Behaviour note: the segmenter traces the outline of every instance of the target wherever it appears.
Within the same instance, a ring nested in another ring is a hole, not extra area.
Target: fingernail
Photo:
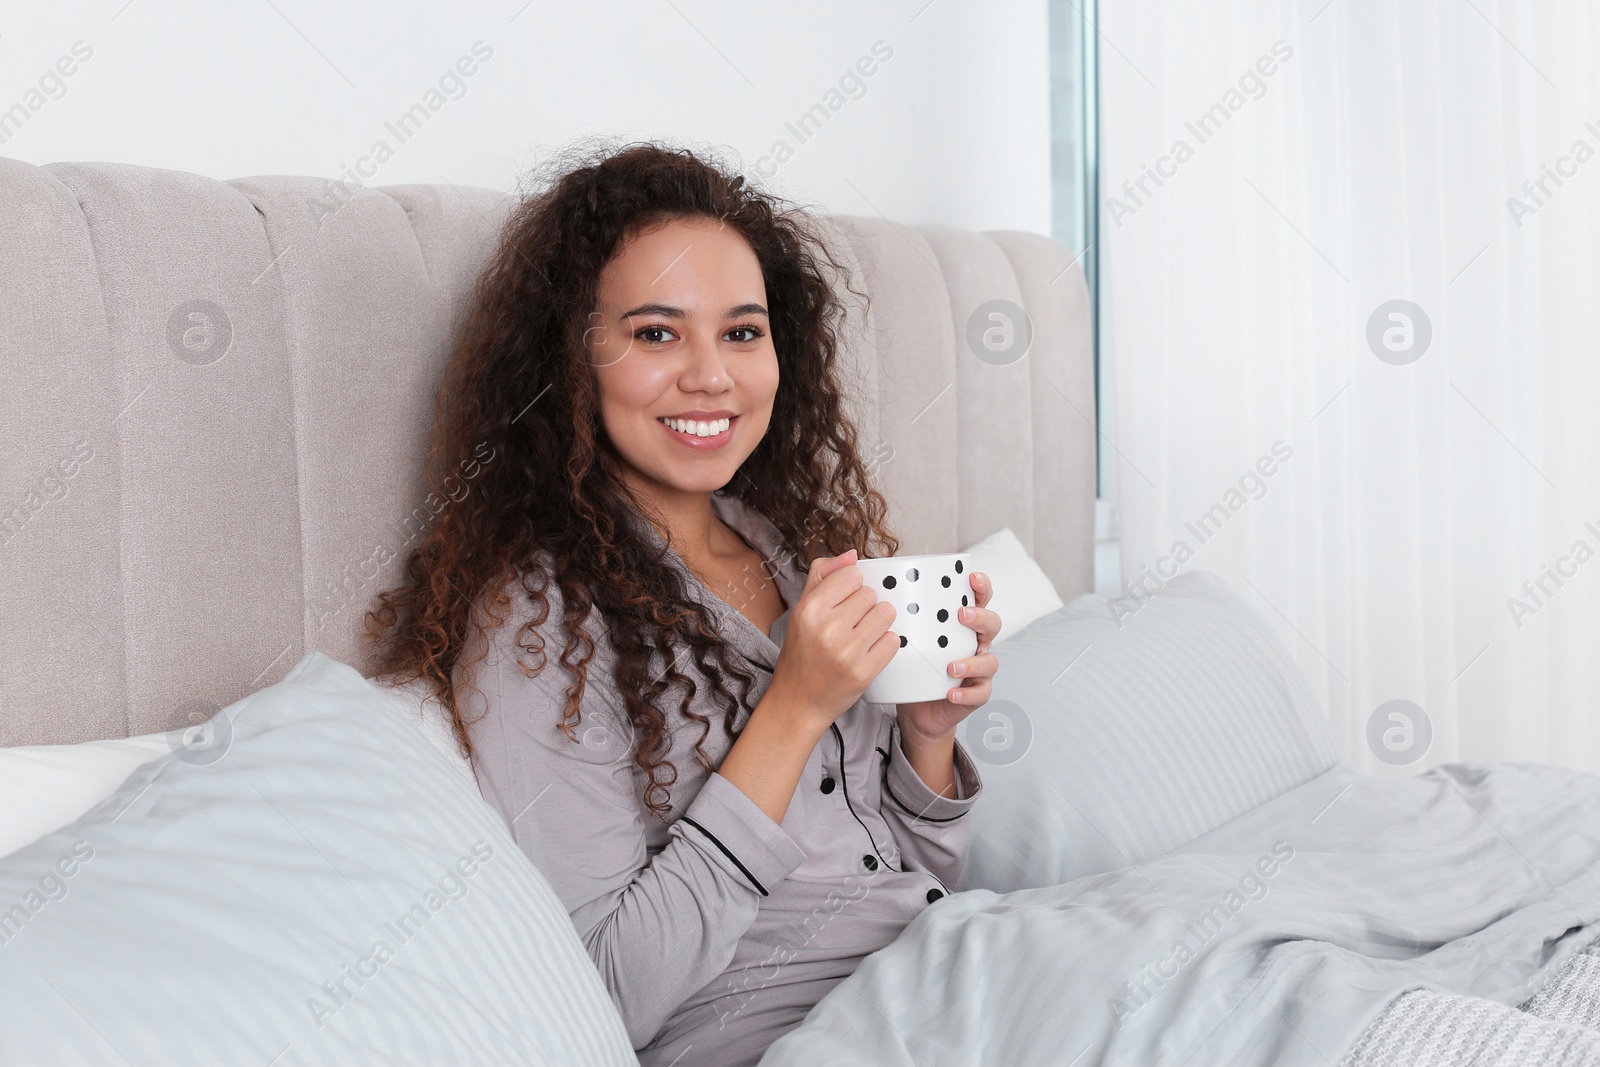
[[[952,690],[949,698],[951,702],[958,703],[963,701],[962,693],[960,689]]]
[[[966,665],[961,662],[956,662],[952,664],[952,672],[959,677],[966,673]]]

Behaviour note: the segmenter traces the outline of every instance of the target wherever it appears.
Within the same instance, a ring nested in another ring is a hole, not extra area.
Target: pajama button
[[[865,855],[863,858],[863,863],[868,870],[876,870],[878,866],[878,862],[874,856],[870,855]]]
[[[941,898],[945,894],[939,889],[935,888],[929,890],[926,895],[926,899],[930,904]]]
[[[835,780],[831,777],[825,777],[821,783],[821,792],[825,794],[830,794],[834,791],[835,785]]]

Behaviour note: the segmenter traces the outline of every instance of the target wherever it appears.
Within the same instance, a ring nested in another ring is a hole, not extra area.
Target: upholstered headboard
[[[469,290],[511,200],[493,191],[431,185],[341,191],[320,178],[276,176],[221,182],[185,173],[114,164],[31,165],[0,158],[0,367],[0,426],[0,744],[57,743],[148,733],[191,722],[282,676],[311,648],[369,671],[360,623],[376,592],[393,584],[430,513],[422,473],[437,383]],[[835,217],[836,234],[872,304],[849,346],[858,383],[854,411],[905,553],[955,550],[1010,525],[1067,599],[1092,587],[1095,410],[1086,290],[1070,251],[1045,237]],[[1005,299],[1026,309],[1033,337],[1024,357],[977,355],[967,336],[990,325],[984,303]]]

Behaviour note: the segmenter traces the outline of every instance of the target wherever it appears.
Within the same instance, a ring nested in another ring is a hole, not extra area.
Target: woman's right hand
[[[820,557],[812,562],[802,594],[792,608],[771,685],[783,692],[796,714],[811,715],[819,733],[852,706],[900,648],[899,636],[888,629],[896,614],[893,604],[879,599],[856,566],[857,550],[851,549],[837,557]]]

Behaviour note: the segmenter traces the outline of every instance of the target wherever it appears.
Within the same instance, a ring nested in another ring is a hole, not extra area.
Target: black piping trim
[[[894,794],[889,786],[887,769],[885,767],[883,785],[884,790],[894,803],[904,811],[918,820],[939,823],[949,822],[962,817],[970,812],[970,808],[953,816],[945,818],[936,818],[915,812],[905,804]],[[884,761],[888,763],[889,755],[880,747],[878,751],[883,754]],[[970,799],[968,798],[942,798],[946,799]],[[956,772],[959,777],[959,766]]]
[[[887,782],[887,776],[885,776],[884,787],[885,791],[894,802],[898,806],[908,814],[921,821],[935,822],[940,823],[953,821],[969,814],[971,808],[954,816],[943,818],[938,818],[919,814],[908,807],[893,793]],[[956,798],[943,798],[947,800]]]
[[[770,895],[760,882],[738,858],[734,853],[730,850],[712,833],[693,819],[685,815],[681,817],[683,821],[688,823],[702,832],[730,859],[763,896]]]
[[[846,763],[844,742],[839,728],[835,722],[829,724],[838,741],[840,750],[840,780],[844,798],[852,815],[867,835],[877,857],[881,863],[891,871],[898,873],[905,873],[902,869],[895,867],[884,858],[869,830],[854,811],[849,799],[848,791],[847,778],[845,771]]]

